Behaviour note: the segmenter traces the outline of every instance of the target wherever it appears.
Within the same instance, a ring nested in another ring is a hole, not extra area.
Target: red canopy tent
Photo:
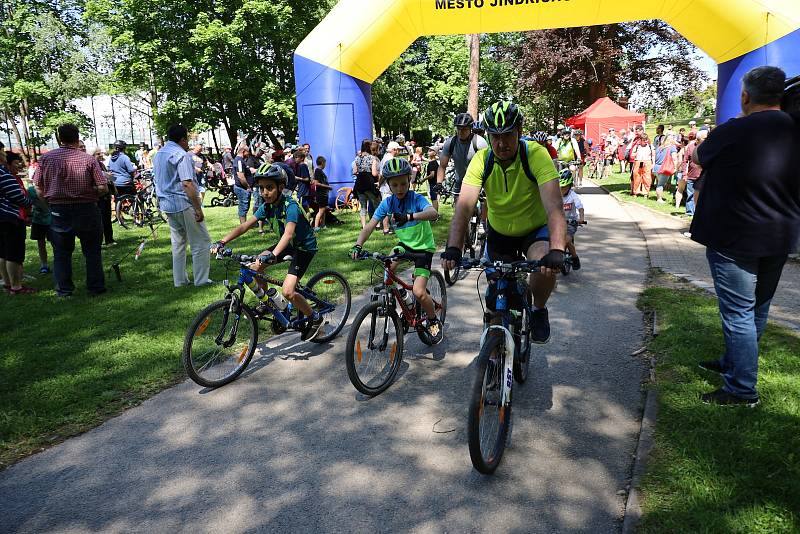
[[[602,97],[589,106],[586,110],[566,120],[566,125],[583,130],[586,138],[598,142],[602,133],[608,133],[610,127],[618,131],[623,128],[627,130],[637,125],[645,122],[646,114],[633,112],[621,107],[607,97]]]

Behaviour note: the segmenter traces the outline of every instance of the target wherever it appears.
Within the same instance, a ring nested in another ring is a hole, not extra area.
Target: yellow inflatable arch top
[[[739,113],[739,83],[744,73],[752,67],[768,64],[782,67],[789,75],[800,73],[800,0],[567,0],[341,0],[295,51],[295,67],[300,140],[311,143],[313,152],[327,157],[331,183],[352,182],[350,164],[363,139],[372,137],[371,84],[414,40],[423,35],[490,33],[595,25],[650,19],[663,19],[718,63],[718,122],[726,120]]]

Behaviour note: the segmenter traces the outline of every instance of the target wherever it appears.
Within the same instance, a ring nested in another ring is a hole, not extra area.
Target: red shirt
[[[45,199],[51,204],[63,204],[97,202],[98,194],[94,187],[107,184],[107,179],[94,157],[76,148],[68,147],[60,147],[42,156],[39,165],[34,174],[33,179],[34,184],[41,190]]]

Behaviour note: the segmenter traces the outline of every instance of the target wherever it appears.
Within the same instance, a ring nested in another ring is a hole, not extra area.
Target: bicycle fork
[[[386,305],[383,320],[383,331],[380,343],[378,343],[377,350],[380,352],[384,352],[388,344],[389,334],[389,321],[390,319],[388,311],[388,307]],[[376,325],[378,318],[378,312],[372,315],[369,335],[368,346],[370,350],[376,350],[375,339],[376,329]]]
[[[490,325],[483,333],[481,338],[480,345],[482,347],[488,335],[501,335],[505,337],[504,348],[504,366],[500,377],[502,386],[501,405],[506,408],[511,402],[511,398],[513,382],[513,364],[515,348],[515,344],[512,332],[506,327],[499,325]]]

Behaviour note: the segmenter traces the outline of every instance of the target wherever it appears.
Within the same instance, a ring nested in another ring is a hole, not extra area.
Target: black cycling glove
[[[393,219],[396,224],[400,226],[404,225],[408,222],[413,220],[413,214],[397,213],[393,213]]]
[[[432,190],[435,194],[439,195],[444,193],[445,192],[445,188],[443,184],[438,183],[433,186]]]
[[[461,261],[462,257],[462,251],[459,247],[448,246],[442,254],[441,252],[441,259],[449,261],[453,261],[457,263]]]
[[[263,264],[267,264],[271,263],[275,261],[275,255],[270,251],[265,254],[257,258],[259,263]]]
[[[556,249],[551,249],[541,260],[541,265],[544,267],[555,270],[558,270],[562,268],[564,264],[564,251]]]
[[[362,253],[363,247],[359,245],[355,245],[351,248],[350,253],[350,257],[353,259],[358,259]]]

